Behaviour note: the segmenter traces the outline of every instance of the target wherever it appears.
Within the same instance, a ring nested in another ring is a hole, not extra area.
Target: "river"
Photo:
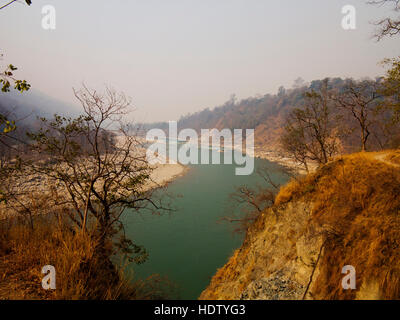
[[[249,176],[235,176],[236,164],[226,165],[189,165],[190,169],[187,174],[170,183],[168,187],[168,193],[174,195],[173,205],[176,211],[159,216],[143,213],[127,212],[124,217],[124,223],[127,236],[147,249],[149,253],[149,258],[143,265],[131,265],[127,270],[130,275],[134,272],[135,277],[143,279],[153,274],[165,276],[176,285],[179,299],[197,299],[217,270],[224,265],[232,254],[241,244],[243,240],[243,235],[234,234],[232,226],[227,222],[220,222],[221,218],[231,214],[232,206],[230,194],[234,192],[236,186],[245,185],[252,187],[266,184],[256,172],[258,167],[267,167],[272,174],[274,180],[280,183],[286,182],[288,178],[278,171],[279,166],[266,160],[255,159],[255,169],[253,174]]]

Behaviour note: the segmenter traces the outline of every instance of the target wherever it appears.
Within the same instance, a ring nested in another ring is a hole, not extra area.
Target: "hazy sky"
[[[16,3],[0,11],[0,50],[6,55],[2,63],[13,63],[21,69],[19,76],[28,80],[34,88],[46,94],[67,102],[75,103],[71,87],[78,87],[83,82],[97,89],[108,83],[132,97],[136,108],[135,120],[147,122],[178,119],[181,115],[222,104],[234,93],[241,99],[258,94],[275,93],[280,85],[291,87],[295,79],[300,76],[309,81],[326,77],[373,77],[383,73],[383,69],[377,63],[386,57],[400,56],[400,38],[387,40],[377,43],[371,39],[375,27],[369,23],[387,15],[389,7],[379,9],[365,4],[366,0],[191,0],[46,0],[33,0],[33,5],[29,7]],[[357,8],[357,30],[346,31],[341,28],[342,15],[341,10],[348,3]],[[42,6],[49,4],[55,6],[57,17],[56,30],[50,31],[42,29]],[[0,0],[3,5],[7,0]]]

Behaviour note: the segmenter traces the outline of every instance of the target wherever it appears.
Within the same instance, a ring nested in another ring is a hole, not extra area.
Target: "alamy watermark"
[[[50,265],[47,265],[42,268],[42,274],[45,274],[45,276],[42,280],[42,288],[45,290],[55,290],[56,288],[56,271],[54,266]]]
[[[356,270],[354,266],[350,265],[347,265],[342,268],[342,274],[346,274],[346,275],[342,280],[342,288],[345,290],[350,290],[348,289],[355,290],[356,288]]]
[[[346,5],[342,7],[341,12],[343,16],[341,23],[342,28],[345,30],[356,30],[356,10],[355,6],[351,5]],[[42,15],[43,15],[41,23],[43,30],[56,30],[56,8],[52,5],[46,5],[42,7]]]
[[[41,25],[44,30],[55,30],[56,28],[56,10],[54,6],[50,5],[46,5],[42,7],[42,11],[41,11],[43,16],[41,21]]]
[[[342,13],[344,16],[342,19],[341,25],[344,30],[355,30],[356,28],[356,8],[352,5],[344,5],[342,9]]]
[[[245,141],[243,139],[244,133],[243,129],[236,129],[232,130],[228,129],[219,130],[215,129],[202,129],[200,137],[194,129],[183,129],[178,134],[177,121],[170,121],[168,140],[165,132],[160,129],[154,129],[147,131],[146,140],[155,142],[147,148],[146,156],[150,164],[162,164],[178,162],[185,165],[190,164],[210,164],[210,146],[218,151],[211,154],[211,164],[233,164],[233,161],[238,166],[235,170],[236,175],[251,175],[254,170],[254,129],[245,129]],[[178,149],[178,142],[184,143]],[[223,149],[220,148],[223,140]],[[245,143],[245,150],[243,147],[244,141]],[[167,152],[167,144],[168,146],[168,155]],[[221,157],[222,151],[224,155]]]

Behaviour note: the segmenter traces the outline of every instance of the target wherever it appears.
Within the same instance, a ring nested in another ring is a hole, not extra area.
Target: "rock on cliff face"
[[[319,169],[314,173],[293,181],[281,189],[274,206],[264,211],[248,230],[243,244],[222,268],[218,270],[208,287],[202,292],[200,299],[274,299],[400,299],[400,170],[397,164],[382,160],[374,154],[362,153],[341,158]],[[342,274],[342,268],[347,265],[352,265],[356,271],[356,289],[350,290],[343,287],[342,282],[346,274]]]
[[[304,290],[304,286],[293,280],[286,278],[283,272],[278,272],[273,274],[267,278],[262,278],[262,279],[251,282],[248,286],[243,292],[240,297],[241,300],[253,300],[257,299],[266,300],[289,300],[298,299],[302,297]]]

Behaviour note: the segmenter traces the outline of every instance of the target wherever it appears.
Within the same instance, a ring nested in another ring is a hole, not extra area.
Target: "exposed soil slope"
[[[386,153],[360,153],[340,158],[319,169],[314,173],[290,183],[282,188],[273,207],[265,211],[248,231],[245,241],[242,246],[216,274],[199,299],[400,299],[400,171],[398,161],[399,151]],[[356,268],[356,290],[346,290],[342,289],[342,268],[348,264]]]

